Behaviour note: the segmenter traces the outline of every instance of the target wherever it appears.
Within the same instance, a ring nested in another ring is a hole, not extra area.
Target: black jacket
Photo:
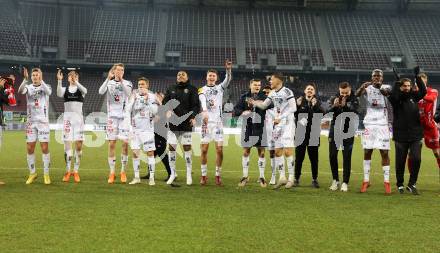
[[[247,123],[242,125],[246,128],[246,134],[249,136],[259,136],[263,133],[264,127],[265,118],[266,110],[262,110],[258,108],[254,108],[254,110],[248,106],[247,99],[251,98],[255,100],[260,100],[264,101],[267,97],[264,92],[260,92],[256,94],[252,94],[250,90],[245,93],[241,95],[238,102],[234,107],[234,116],[240,116],[244,111],[248,110],[252,111],[252,115],[247,118]],[[257,123],[252,122],[254,113],[258,114],[261,120]]]
[[[307,101],[305,97],[306,96],[302,96],[296,100],[301,100],[300,104],[297,103],[297,110],[295,113],[295,123],[298,130],[298,117],[302,114],[308,114],[307,117],[307,121],[305,137],[303,143],[300,145],[308,145],[312,126],[313,118],[314,113],[324,113],[324,109],[322,108],[321,103],[318,97],[315,96],[316,100],[317,98],[317,102],[313,107],[311,103],[312,102]]]
[[[9,105],[9,102],[8,97],[5,93],[5,89],[1,87],[0,88],[0,126],[4,125],[3,116],[3,105]]]
[[[331,97],[330,102],[330,106],[328,112],[334,112],[333,117],[331,121],[329,135],[329,140],[332,140],[334,137],[334,131],[335,123],[337,116],[344,112],[353,112],[357,114],[359,114],[358,110],[359,108],[359,102],[353,91],[352,91],[351,95],[347,98],[345,107],[335,107],[333,106],[334,100],[340,96],[339,91],[335,96]],[[350,118],[345,118],[345,119],[343,132],[347,132],[349,127],[350,122]]]
[[[400,142],[409,142],[418,141],[423,138],[423,128],[420,119],[420,115],[418,106],[418,102],[426,95],[426,88],[422,80],[418,76],[417,81],[418,91],[411,90],[410,92],[406,94],[400,91],[400,83],[396,82],[393,87],[392,91],[388,98],[393,107],[393,140]]]
[[[179,103],[177,107],[172,110],[177,117],[181,117],[189,112],[192,112],[188,118],[184,121],[179,124],[175,125],[171,123],[169,125],[171,131],[192,131],[192,127],[190,123],[190,120],[196,117],[200,110],[200,104],[199,99],[198,92],[197,88],[187,82],[188,83],[184,83],[176,84],[171,86],[167,89],[164,97],[163,104],[164,105],[172,99],[176,99]]]

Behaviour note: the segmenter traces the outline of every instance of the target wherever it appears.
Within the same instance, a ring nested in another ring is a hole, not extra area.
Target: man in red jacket
[[[423,99],[418,102],[418,105],[420,114],[420,118],[424,132],[424,139],[426,147],[432,149],[434,155],[437,161],[437,164],[440,170],[440,153],[439,134],[438,130],[437,125],[434,119],[435,111],[435,107],[437,103],[438,91],[432,88],[428,84],[428,79],[427,74],[423,73],[419,75],[427,87],[427,92]],[[411,163],[408,158],[408,167],[411,172]]]

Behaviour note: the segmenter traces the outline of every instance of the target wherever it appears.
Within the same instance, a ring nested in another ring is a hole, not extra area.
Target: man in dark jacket
[[[295,153],[295,175],[294,186],[298,186],[302,168],[302,165],[307,151],[311,165],[312,175],[312,187],[319,188],[319,184],[317,180],[318,174],[318,153],[319,145],[320,123],[317,125],[318,129],[313,129],[319,131],[312,131],[317,134],[318,142],[314,145],[314,143],[310,143],[312,129],[312,125],[315,113],[319,114],[324,112],[318,97],[316,95],[316,85],[313,83],[308,83],[304,91],[304,96],[299,97],[297,100],[297,110],[295,113],[295,120],[296,126],[295,142],[301,142],[296,144]],[[300,138],[300,131],[304,131],[305,129],[304,139]]]
[[[352,137],[345,139],[341,143],[335,140],[335,125],[343,125],[343,134],[346,133],[350,130],[350,126],[354,126],[356,131],[359,122],[351,122],[351,117],[342,117],[338,119],[338,116],[344,113],[358,114],[359,101],[352,91],[351,85],[347,82],[343,82],[339,84],[339,93],[330,99],[330,108],[328,112],[333,112],[333,116],[330,127],[329,138],[329,157],[333,180],[332,184],[329,189],[333,191],[338,190],[339,186],[338,163],[338,150],[342,145],[343,149],[343,183],[341,186],[341,191],[346,192],[348,191],[348,185],[351,173],[351,161],[354,138],[354,133]],[[337,120],[341,120],[344,119],[344,122],[336,122]],[[342,133],[336,132],[337,135]]]
[[[264,101],[267,97],[264,92],[261,91],[261,80],[257,79],[252,79],[250,82],[250,90],[243,94],[241,96],[234,108],[234,116],[243,116],[243,121],[241,137],[241,144],[243,148],[242,166],[243,170],[243,176],[238,185],[240,187],[244,187],[249,180],[248,176],[250,153],[252,147],[257,147],[259,158],[258,162],[259,174],[259,182],[261,187],[266,187],[267,185],[264,175],[265,163],[265,144],[266,140],[263,141],[264,123],[266,111],[254,107],[248,103],[249,99]]]
[[[398,191],[404,194],[404,179],[405,163],[409,152],[411,167],[410,178],[408,183],[407,190],[411,192],[415,195],[419,195],[416,185],[421,162],[421,153],[423,133],[423,128],[420,119],[420,115],[418,106],[418,102],[426,95],[426,87],[419,75],[420,68],[416,66],[415,71],[417,87],[412,88],[411,84],[411,80],[407,78],[403,78],[396,82],[388,98],[394,108],[393,113],[394,118],[393,123],[393,137],[395,144],[395,153],[396,175]]]
[[[200,110],[200,103],[197,88],[190,84],[187,72],[183,71],[179,71],[177,75],[177,83],[167,89],[162,103],[166,106],[168,102],[177,103],[177,106],[173,106],[167,109],[172,112],[169,119],[169,130],[167,138],[169,146],[169,152],[168,152],[171,174],[166,184],[172,184],[176,176],[176,148],[179,140],[183,146],[187,175],[187,185],[192,185],[192,179],[191,136],[192,130],[195,125],[195,118]]]

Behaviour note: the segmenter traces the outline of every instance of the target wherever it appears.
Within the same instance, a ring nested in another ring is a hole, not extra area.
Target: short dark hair
[[[401,78],[400,81],[400,86],[402,86],[405,82],[409,82],[411,85],[411,79],[407,78]]]
[[[312,86],[315,90],[315,92],[317,88],[315,83],[314,82],[311,82],[307,83],[308,84],[304,87],[307,88],[308,86]]]
[[[272,76],[282,81],[284,81],[284,77],[283,73],[279,72],[275,72],[277,73],[273,73]]]
[[[254,82],[261,82],[261,79],[255,78],[251,79],[249,82],[249,84],[252,84]]]
[[[265,85],[263,89],[263,90],[270,89],[271,91],[271,86],[269,85]]]
[[[145,81],[148,86],[150,82],[148,78],[147,80],[147,78],[142,76],[143,77],[139,77],[138,79],[138,83],[140,81]]]
[[[208,69],[207,74],[210,73],[215,73],[218,77],[218,71],[214,69]]]
[[[350,87],[351,89],[351,85],[347,82],[346,81],[339,83],[339,88],[344,89]]]

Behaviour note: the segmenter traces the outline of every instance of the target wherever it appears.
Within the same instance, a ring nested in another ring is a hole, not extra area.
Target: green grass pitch
[[[151,188],[146,184],[132,186],[119,184],[108,185],[106,181],[108,170],[106,157],[107,147],[85,148],[80,171],[82,182],[78,184],[60,182],[64,171],[63,146],[52,139],[50,149],[52,161],[51,172],[52,185],[47,186],[42,183],[41,152],[37,149],[37,170],[40,176],[33,185],[24,185],[28,172],[26,164],[24,132],[5,132],[0,157],[0,178],[7,183],[0,187],[0,252],[439,252],[440,212],[440,188],[438,171],[435,160],[430,150],[423,149],[421,173],[418,184],[422,196],[398,195],[395,188],[394,157],[393,147],[391,151],[393,195],[384,197],[382,172],[379,153],[375,151],[373,155],[371,186],[366,194],[359,193],[362,176],[362,150],[358,139],[355,145],[353,156],[353,171],[348,193],[331,192],[327,189],[331,181],[326,138],[321,139],[319,177],[321,189],[312,189],[309,163],[306,156],[300,187],[288,190],[261,189],[257,183],[256,152],[252,153],[250,173],[251,183],[243,189],[238,189],[237,184],[241,176],[241,149],[231,141],[225,149],[223,171],[224,187],[216,187],[214,183],[214,153],[211,147],[209,158],[209,186],[201,187],[198,183],[200,172],[200,158],[195,156],[193,166],[194,186],[186,187],[183,159],[178,157],[178,169],[180,188],[167,187],[163,181],[165,175],[162,165],[157,166],[157,185]],[[127,179],[131,180],[133,174],[130,160]],[[265,178],[270,178],[270,170],[267,162]],[[141,173],[145,174],[145,163]]]

